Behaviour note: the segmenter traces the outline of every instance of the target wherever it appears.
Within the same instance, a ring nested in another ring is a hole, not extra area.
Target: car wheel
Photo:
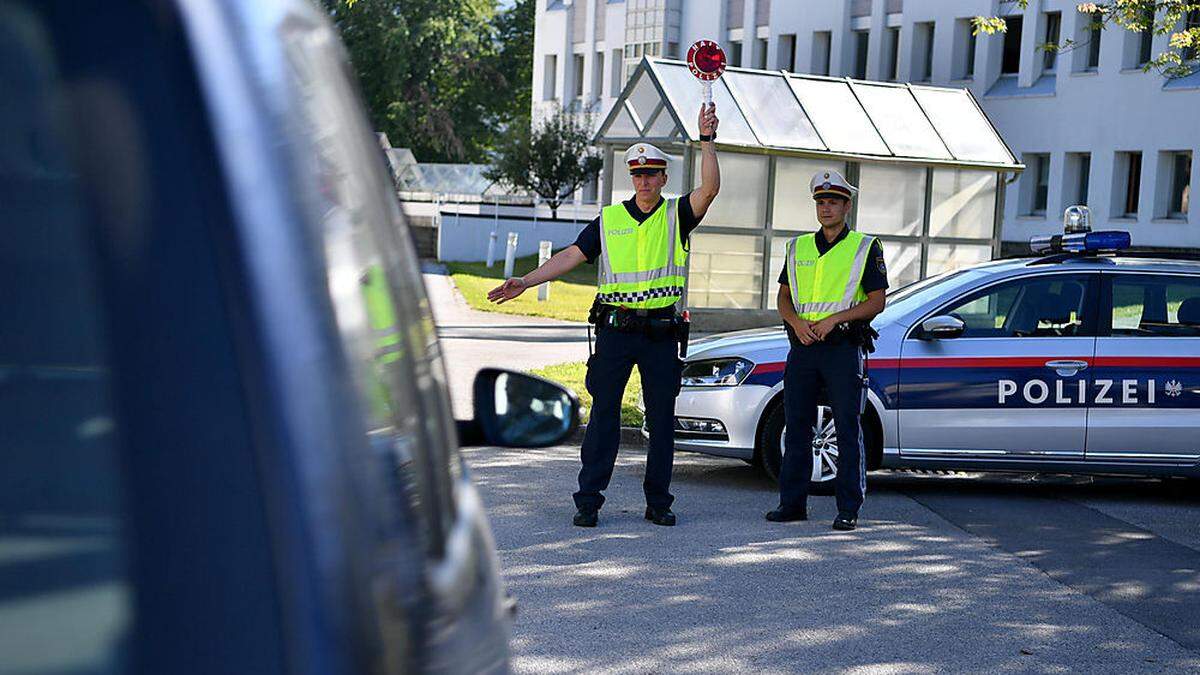
[[[838,451],[831,407],[821,403],[817,412],[817,422],[814,426],[812,450],[813,454],[813,472],[809,487],[809,494],[825,495],[833,494],[833,482],[837,472],[837,461]],[[782,463],[785,432],[785,412],[781,402],[768,414],[759,436],[758,451],[760,468],[773,482],[778,483],[778,478]]]

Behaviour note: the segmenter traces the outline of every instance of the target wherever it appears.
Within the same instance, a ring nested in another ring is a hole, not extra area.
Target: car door
[[[898,421],[902,456],[917,458],[1003,458],[1021,460],[1077,459],[1083,458],[1086,434],[1086,401],[1090,380],[1089,364],[1095,350],[1095,276],[1077,273],[1044,272],[994,283],[970,292],[923,315],[923,319],[947,315],[960,319],[966,325],[960,336],[947,339],[931,339],[918,322],[907,333],[901,347]]]
[[[1159,464],[1194,464],[1200,460],[1200,274],[1106,272],[1102,276],[1104,309],[1093,372],[1097,387],[1088,415],[1087,461],[1136,465]]]

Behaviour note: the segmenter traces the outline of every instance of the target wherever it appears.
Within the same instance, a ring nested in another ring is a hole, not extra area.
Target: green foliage
[[[581,265],[550,283],[550,298],[544,302],[537,301],[537,288],[527,290],[517,298],[501,304],[490,303],[487,299],[487,292],[503,282],[503,249],[497,251],[499,259],[492,268],[487,268],[484,262],[450,262],[446,264],[459,291],[470,306],[477,310],[516,315],[538,316],[578,322],[585,321],[596,293],[596,269],[589,265]],[[520,275],[537,268],[538,262],[537,255],[516,258],[514,268],[515,274]],[[501,231],[498,247],[502,246],[503,236]]]
[[[555,215],[562,202],[580,187],[599,174],[603,164],[600,154],[590,146],[592,123],[590,116],[569,113],[557,106],[552,113],[535,129],[515,124],[497,145],[491,167],[486,174],[488,178],[515,189],[533,192],[545,199]]]
[[[513,110],[528,109],[531,82],[533,2],[520,0],[514,8],[497,14],[495,0],[319,0],[336,25],[347,48],[375,129],[386,133],[395,145],[410,148],[421,162],[482,162]],[[511,67],[526,52],[530,67],[522,71]],[[523,32],[523,12],[528,15],[529,31]]]
[[[1142,67],[1146,71],[1155,70],[1168,77],[1182,77],[1194,72],[1198,69],[1197,54],[1200,50],[1200,0],[1111,0],[1107,2],[1082,2],[1077,5],[1078,12],[1091,15],[1095,30],[1101,30],[1113,25],[1134,32],[1152,31],[1156,35],[1169,35],[1167,50],[1155,56]],[[978,16],[973,19],[974,33],[991,35],[1006,32],[1006,24],[1003,18],[994,16]],[[1087,43],[1065,38],[1061,43],[1041,45],[1041,49],[1049,51],[1068,51]],[[1022,9],[1028,7],[1028,0],[1016,0]]]
[[[578,362],[548,366],[531,371],[534,374],[552,380],[574,391],[580,399],[581,406],[585,407],[585,422],[590,414],[592,399],[585,386],[586,364]],[[632,372],[623,396],[621,406],[621,426],[641,427],[645,414],[637,407],[641,394],[641,385],[639,371],[635,368]]]
[[[496,69],[505,79],[504,95],[494,96],[497,112],[505,126],[510,128],[517,125],[528,127],[532,96],[533,63],[534,57],[535,0],[516,0],[511,8],[495,15],[496,39],[499,46],[496,56]]]

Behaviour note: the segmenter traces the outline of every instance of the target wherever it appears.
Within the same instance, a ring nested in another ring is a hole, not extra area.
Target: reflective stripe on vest
[[[631,216],[625,206],[619,203],[604,208],[601,213],[601,250],[598,263],[598,296],[601,303],[640,309],[652,309],[671,306],[682,297],[686,280],[686,252],[681,243],[678,231],[678,199],[668,199],[641,224]]]
[[[403,353],[397,326],[394,307],[382,268],[378,265],[370,265],[360,279],[360,287],[366,306],[366,312],[373,336],[374,356],[382,363],[389,363],[399,360]]]
[[[786,256],[791,299],[796,312],[803,320],[816,321],[851,308],[864,301],[866,297],[861,288],[861,280],[874,239],[852,230],[844,238],[823,255],[819,255],[816,246],[816,233],[798,236],[788,243]]]

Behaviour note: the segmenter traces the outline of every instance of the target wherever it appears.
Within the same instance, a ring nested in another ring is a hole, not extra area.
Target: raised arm
[[[710,141],[701,141],[702,158],[701,163],[701,185],[690,193],[690,204],[693,213],[697,219],[702,218],[720,190],[720,172],[714,143]],[[699,126],[700,134],[706,136],[715,134],[719,123],[715,110],[715,102],[706,108],[704,104],[701,105],[699,116]]]
[[[489,291],[487,296],[489,301],[501,304],[519,296],[524,290],[555,279],[573,269],[587,259],[579,246],[571,245],[555,254],[544,264],[522,277],[510,278],[501,285]]]

